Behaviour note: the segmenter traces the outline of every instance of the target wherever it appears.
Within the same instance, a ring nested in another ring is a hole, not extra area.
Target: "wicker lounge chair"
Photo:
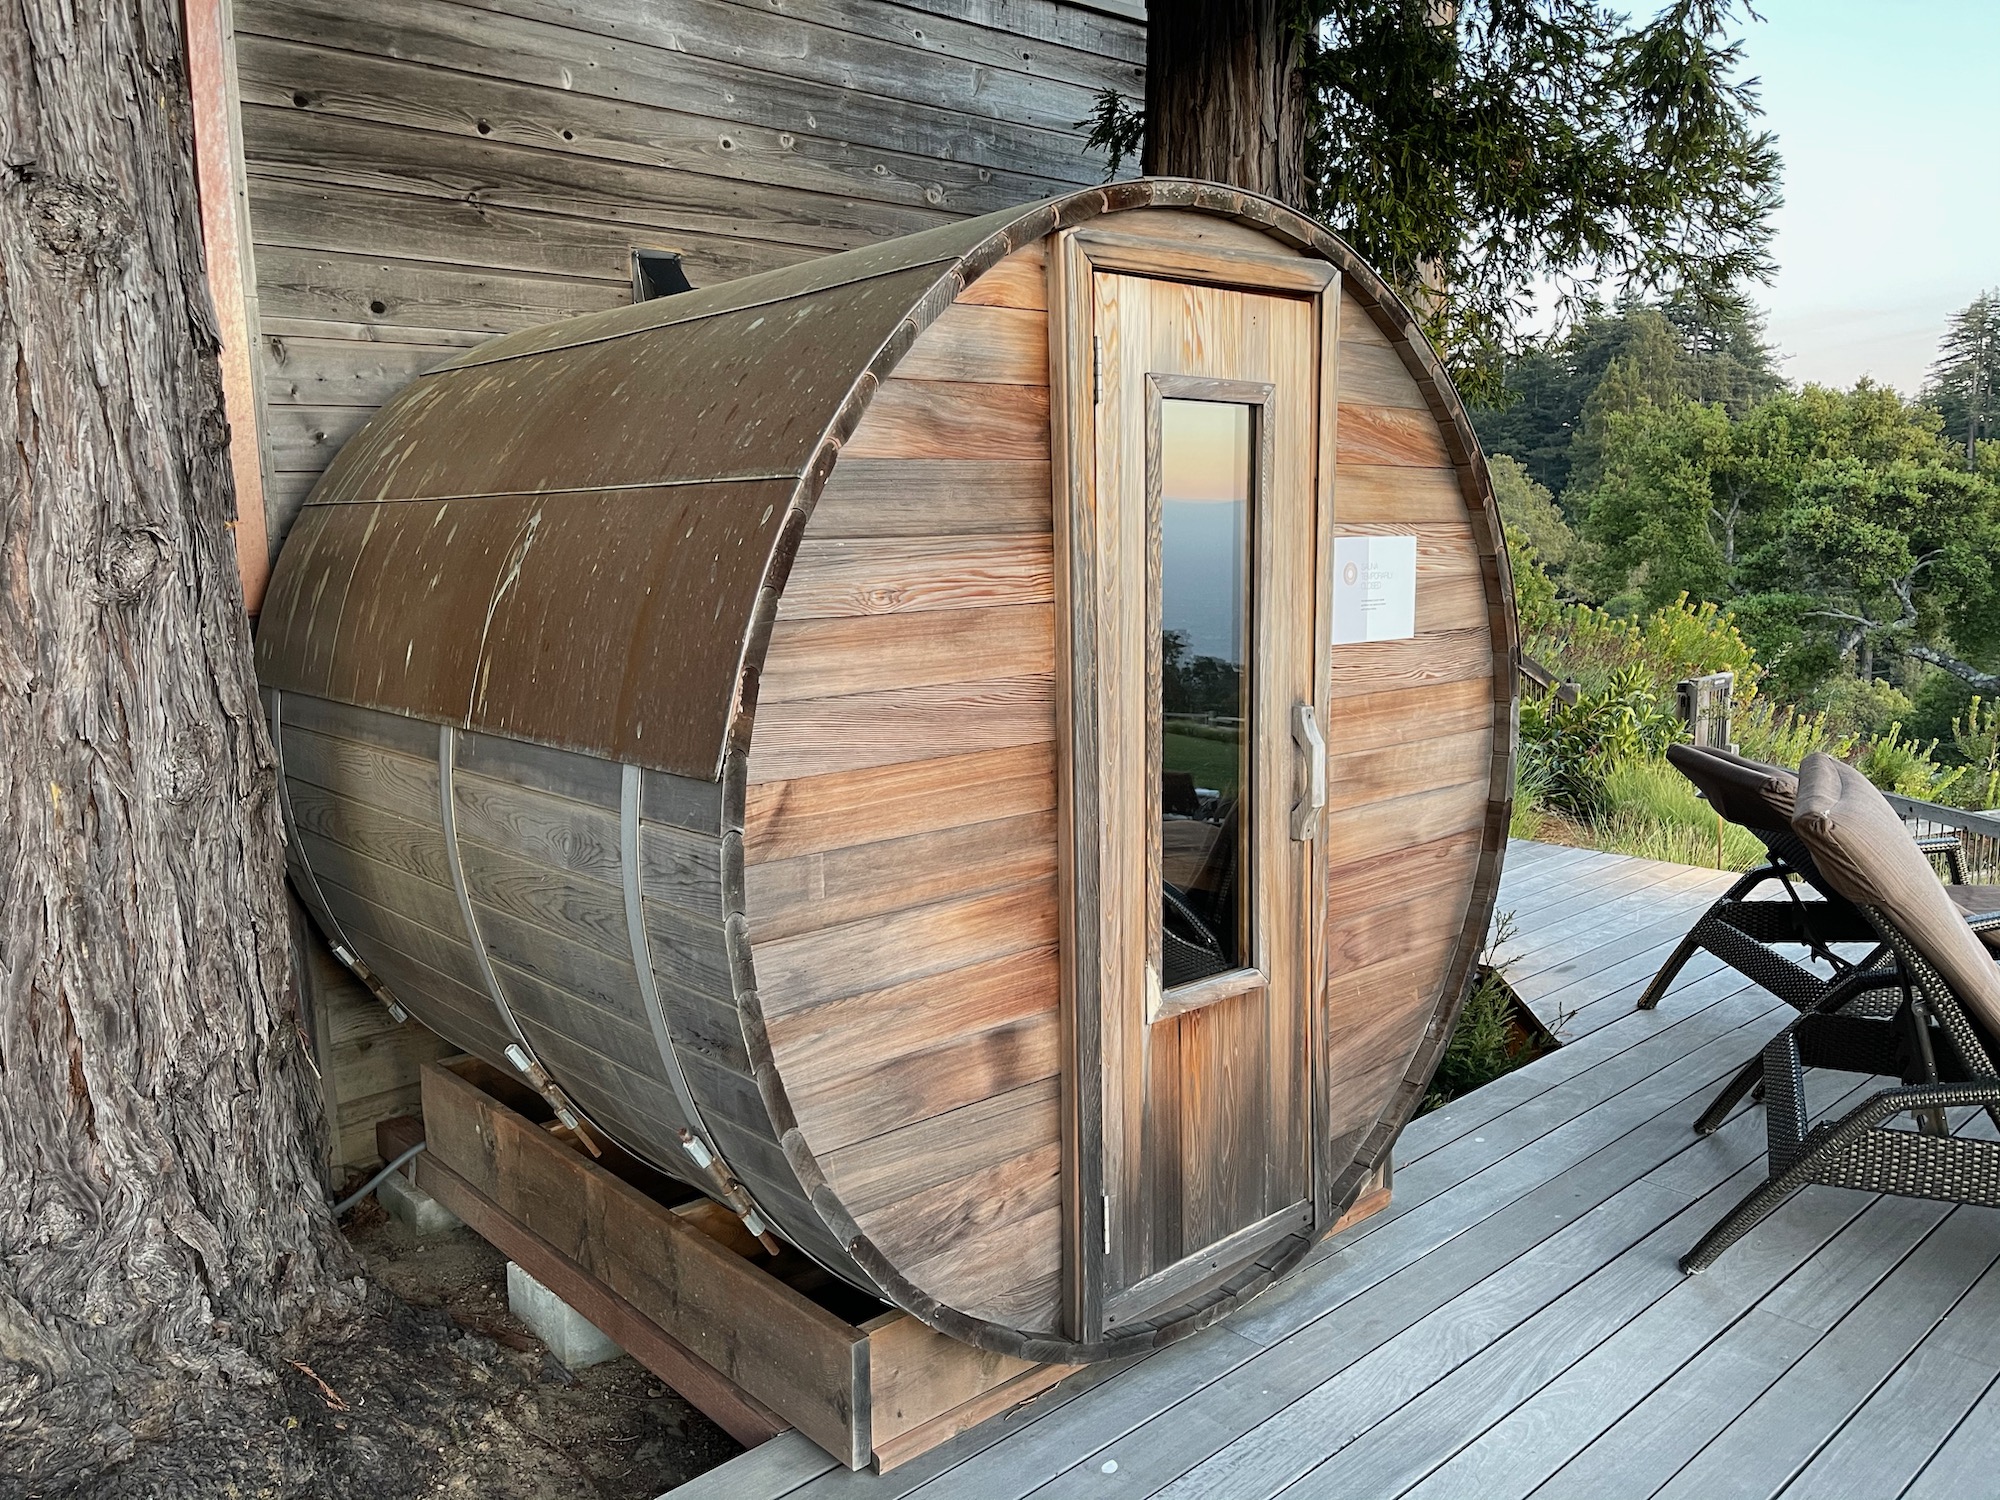
[[[1668,759],[1726,819],[1754,833],[1767,849],[1767,862],[1746,873],[1704,913],[1639,997],[1638,1009],[1653,1009],[1693,954],[1704,949],[1800,1010],[1823,1008],[1829,990],[1857,971],[1871,970],[1886,956],[1865,918],[1822,879],[1809,851],[1790,826],[1798,778],[1789,770],[1704,747],[1677,744],[1668,749]],[[1945,858],[1953,879],[1952,896],[1970,920],[1991,922],[2000,941],[2000,888],[1960,884],[1957,841],[1954,835],[1934,835],[1918,841],[1925,853]],[[1801,947],[1831,970],[1831,976],[1819,974],[1775,950],[1778,945]],[[1857,964],[1839,956],[1832,945],[1866,942],[1875,950]],[[1750,899],[1759,888],[1774,883],[1782,888],[1786,900]]]
[[[2000,1036],[2000,963],[1971,929],[1895,810],[1859,772],[1829,757],[1814,754],[1801,769],[1793,826],[1831,888],[1861,911],[1898,962],[1900,1001],[1888,1015],[1820,1011],[1800,1017],[1763,1051],[1770,1176],[1709,1231],[1680,1264],[1689,1273],[1704,1269],[1800,1188],[1814,1183],[2000,1207],[2000,1142],[1948,1135],[1945,1110],[1980,1106],[2000,1124],[2000,1076],[1993,1063],[1994,1039]],[[1897,1076],[1903,1085],[1883,1090],[1837,1119],[1811,1124],[1804,1105],[1804,1071],[1808,1066]]]
[[[1804,1013],[1881,1008],[1880,991],[1899,982],[1893,959],[1866,917],[1822,877],[1811,852],[1790,826],[1797,776],[1782,768],[1705,747],[1674,745],[1667,756],[1722,816],[1754,833],[1767,849],[1767,863],[1746,873],[1704,912],[1639,998],[1638,1009],[1653,1009],[1693,954],[1704,950]],[[2000,887],[1956,883],[1944,888],[1969,925],[2000,946]],[[1761,1081],[1761,1058],[1753,1058],[1720,1092],[1694,1128],[1701,1134],[1711,1134]],[[1943,857],[1954,879],[1960,874],[1956,836],[1936,835],[1916,840],[1926,857]],[[1782,947],[1802,948],[1828,970],[1821,974],[1778,950]],[[1871,950],[1857,962],[1842,956],[1834,946],[1867,943]],[[1772,883],[1781,888],[1784,899],[1752,899],[1755,892]]]

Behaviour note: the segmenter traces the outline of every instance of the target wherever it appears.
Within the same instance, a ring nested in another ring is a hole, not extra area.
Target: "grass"
[[[1212,733],[1198,734],[1170,728],[1163,736],[1163,764],[1166,770],[1191,772],[1197,785],[1229,794],[1235,791],[1240,775],[1240,737],[1233,732],[1228,740],[1216,738]]]
[[[1510,830],[1513,836],[1594,848],[1630,856],[1714,868],[1741,870],[1754,866],[1766,856],[1763,845],[1749,831],[1721,820],[1684,777],[1663,759],[1643,757],[1619,761],[1604,778],[1605,811],[1587,823],[1557,816],[1538,804],[1534,787],[1519,785]]]
[[[1728,869],[1747,869],[1764,859],[1765,847],[1750,831],[1719,819],[1712,807],[1699,798],[1692,784],[1664,759],[1625,760],[1614,767],[1604,781],[1609,812],[1599,820],[1599,848],[1639,857]]]

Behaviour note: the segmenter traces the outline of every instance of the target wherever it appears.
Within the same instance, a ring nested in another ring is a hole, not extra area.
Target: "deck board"
[[[1398,1144],[1392,1205],[1314,1251],[1299,1271],[1217,1328],[1116,1369],[1097,1369],[885,1476],[843,1471],[790,1437],[733,1461],[679,1492],[693,1496],[1007,1500],[1368,1497],[1372,1500],[1599,1500],[1605,1496],[1953,1497],[1990,1491],[2000,1455],[2000,1212],[1818,1188],[1800,1194],[1700,1278],[1682,1278],[1675,1261],[1763,1172],[1763,1115],[1747,1108],[1707,1140],[1689,1128],[1717,1086],[1794,1013],[1706,955],[1697,955],[1655,1012],[1632,1009],[1648,980],[1731,875],[1581,850],[1514,843],[1497,909],[1514,914],[1508,978],[1566,1045],[1534,1063],[1411,1124]],[[1816,1113],[1854,1102],[1878,1085],[1842,1074],[1808,1079]]]

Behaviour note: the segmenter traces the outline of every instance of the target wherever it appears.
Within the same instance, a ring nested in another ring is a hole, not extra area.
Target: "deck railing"
[[[1888,799],[1917,836],[1951,834],[1958,840],[1958,869],[1953,878],[1971,884],[2000,884],[2000,814],[1958,809],[1890,793]]]

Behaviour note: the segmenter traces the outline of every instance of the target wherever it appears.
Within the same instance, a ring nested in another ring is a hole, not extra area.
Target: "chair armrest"
[[[1919,850],[1929,856],[1944,855],[1951,884],[1965,884],[1962,863],[1962,847],[1959,835],[1954,832],[1913,836]]]

